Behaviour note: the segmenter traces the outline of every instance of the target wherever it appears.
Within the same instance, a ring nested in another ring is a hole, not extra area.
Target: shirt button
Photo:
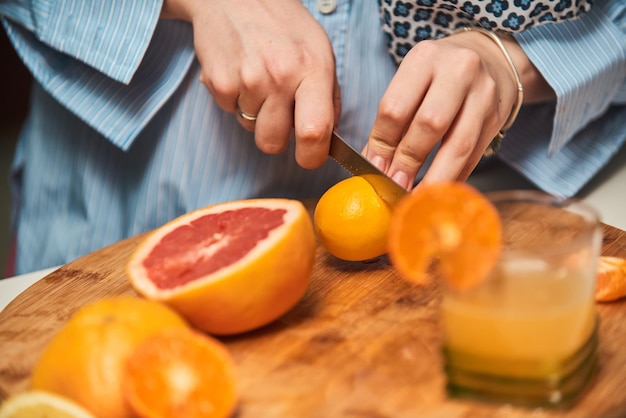
[[[317,6],[319,11],[323,14],[329,14],[333,13],[336,9],[337,5],[335,0],[317,0]]]

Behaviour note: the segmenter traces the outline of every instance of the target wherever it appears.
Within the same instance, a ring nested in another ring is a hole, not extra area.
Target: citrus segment
[[[338,258],[349,261],[362,261],[382,255],[387,252],[387,235],[391,219],[392,207],[383,200],[376,192],[370,183],[360,176],[354,176],[341,181],[334,185],[325,192],[317,203],[314,214],[315,231],[320,242],[328,252]]]
[[[596,300],[600,302],[606,302],[616,300],[626,296],[626,259],[618,257],[604,256],[600,256],[597,271],[597,279],[595,295]]]
[[[13,396],[9,398],[0,405],[0,418],[96,418],[96,417],[69,399],[54,394],[41,391],[28,391]]]
[[[422,184],[400,201],[393,215],[389,233],[389,254],[390,260],[401,276],[413,282],[422,283],[428,280],[428,271],[433,261],[449,285],[459,289],[471,287],[483,280],[494,265],[501,251],[502,229],[500,218],[497,211],[488,199],[470,185],[461,182]]]
[[[123,389],[125,396],[132,408],[140,418],[226,418],[234,412],[237,399],[234,365],[228,352],[221,342],[212,338],[190,330],[169,330],[151,337],[138,347],[128,359],[123,382]]]
[[[188,329],[188,325],[180,315],[164,305],[137,297],[121,296],[102,300],[89,304],[78,310],[50,341],[36,363],[32,376],[31,385],[33,389],[51,392],[73,400],[95,415],[101,417],[116,418],[131,417],[132,413],[123,398],[121,390],[121,379],[124,363],[129,354],[140,342],[163,329],[172,328]]]
[[[251,330],[275,320],[295,305],[304,294],[308,286],[314,262],[316,243],[310,216],[301,202],[295,200],[267,198],[236,201],[213,205],[184,215],[153,231],[138,247],[129,260],[127,274],[132,285],[138,292],[147,298],[167,303],[189,320],[192,325],[206,332],[217,334],[233,334]]]

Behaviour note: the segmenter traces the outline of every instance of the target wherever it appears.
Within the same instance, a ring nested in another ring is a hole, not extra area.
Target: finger
[[[440,147],[423,179],[424,183],[447,181],[465,180],[477,164],[489,143],[494,129],[493,124],[489,122],[489,108],[493,109],[495,96],[483,95],[481,90],[470,94],[459,111],[454,122],[442,140]]]
[[[257,105],[253,105],[251,100],[244,100],[241,96],[238,100],[238,103],[236,113],[238,122],[248,131],[255,131],[261,107],[263,106],[263,102]],[[256,109],[253,111],[246,109]],[[246,103],[248,104],[241,104]]]
[[[269,154],[277,154],[284,151],[287,147],[293,126],[293,115],[294,103],[292,98],[287,96],[282,96],[274,95],[267,98],[260,110],[257,118],[255,132],[255,142],[258,148],[262,151]]]
[[[432,81],[429,71],[413,73],[408,65],[401,65],[381,99],[375,121],[367,144],[364,150],[364,155],[378,168],[384,172],[388,171],[397,148],[405,134]]]
[[[239,81],[235,78],[210,78],[202,73],[199,80],[204,84],[218,106],[227,112],[231,113],[235,113],[238,107],[239,87]]]
[[[334,76],[333,96],[334,112],[334,123],[333,125],[335,128],[338,124],[341,114],[342,107],[341,92],[336,73],[335,71]]]
[[[299,165],[305,168],[316,168],[320,166],[327,160],[330,143],[330,139],[335,120],[335,82],[334,69],[332,74],[322,72],[307,77],[302,81],[295,94],[294,124],[296,140],[296,159]]]
[[[246,66],[242,67],[239,79],[240,83],[239,88],[239,96],[237,102],[237,115],[239,123],[245,128],[250,131],[254,131],[257,126],[257,119],[266,99],[272,90],[267,81],[269,76],[260,61],[251,58]],[[273,109],[268,109],[265,113],[271,115]]]
[[[432,85],[412,121],[407,131],[398,145],[387,173],[403,187],[410,188],[417,174],[424,164],[432,150],[446,134],[452,125],[459,110],[463,103],[467,88],[462,85],[450,90],[449,83],[442,77],[433,80]]]

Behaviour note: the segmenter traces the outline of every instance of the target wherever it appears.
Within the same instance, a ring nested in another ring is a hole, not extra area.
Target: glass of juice
[[[448,392],[451,396],[537,407],[570,407],[593,379],[597,365],[598,323],[594,298],[596,270],[602,242],[600,221],[594,208],[576,199],[561,199],[536,191],[503,191],[486,194],[500,214],[503,225],[503,247],[499,261],[485,280],[473,288],[460,291],[445,287],[442,302],[442,320],[444,331],[444,353]]]

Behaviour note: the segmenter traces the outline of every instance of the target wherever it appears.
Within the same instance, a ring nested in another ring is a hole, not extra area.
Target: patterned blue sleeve
[[[516,33],[535,27],[572,20],[579,17],[591,9],[593,1],[589,0],[378,0],[382,20],[383,30],[386,34],[389,52],[397,63],[401,62],[406,53],[419,41],[438,38],[449,35],[459,28],[466,26],[475,26],[499,32]]]
[[[548,25],[539,27],[514,35],[519,44],[556,93],[557,100],[549,151],[554,152],[561,148],[578,132],[594,120],[605,113],[611,104],[624,103],[624,86],[626,74],[626,3],[622,0],[599,0],[590,11],[579,19],[556,25]]]
[[[42,87],[65,107],[121,149],[127,150],[141,131],[174,92],[186,74],[194,57],[191,26],[179,21],[158,21],[161,1],[111,0],[104,2],[93,0],[36,1],[14,0],[0,4],[0,15],[8,36],[22,60]]]

